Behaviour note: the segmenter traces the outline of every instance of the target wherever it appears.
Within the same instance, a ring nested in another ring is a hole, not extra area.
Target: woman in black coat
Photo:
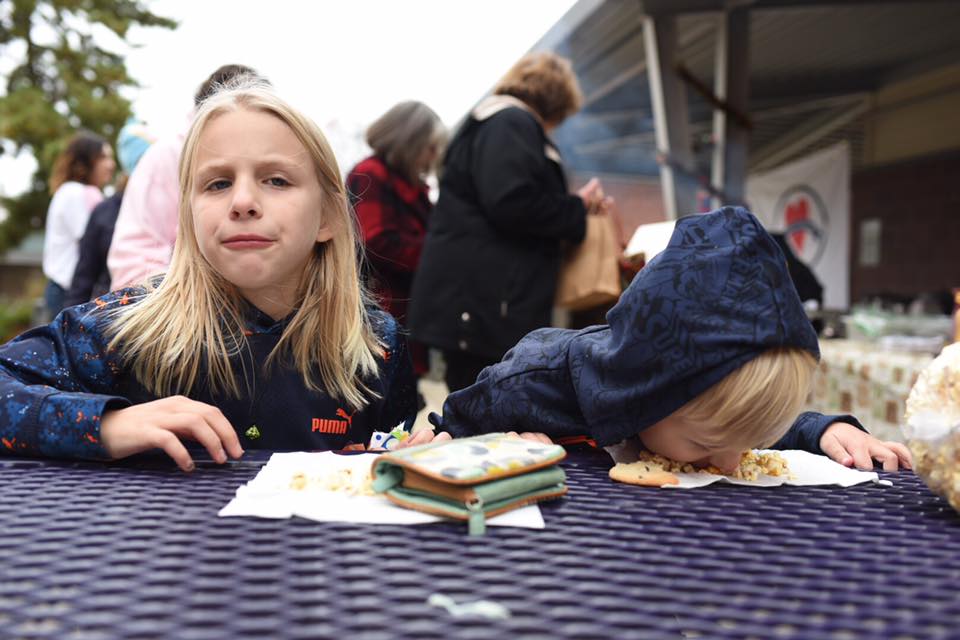
[[[599,206],[603,198],[598,180],[592,180],[576,194],[569,193],[558,153],[547,134],[580,107],[581,95],[569,62],[549,52],[525,55],[499,82],[492,95],[480,103],[471,113],[450,144],[445,156],[438,201],[433,213],[413,287],[408,319],[413,338],[443,351],[447,367],[446,380],[450,392],[471,385],[482,368],[500,360],[507,350],[529,331],[550,325],[562,247],[566,243],[579,243],[584,237],[587,211]]]

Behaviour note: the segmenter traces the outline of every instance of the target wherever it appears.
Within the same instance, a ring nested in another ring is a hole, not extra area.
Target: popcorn
[[[351,495],[375,495],[372,485],[372,477],[368,474],[357,474],[348,468],[338,470],[318,475],[310,476],[304,472],[297,472],[291,477],[289,488],[297,491],[314,490],[330,491],[344,493]]]
[[[921,477],[932,491],[946,498],[953,508],[960,511],[960,343],[956,343],[943,349],[940,355],[921,373],[906,402],[905,424],[903,430],[909,447],[914,457],[913,467],[917,475]]]
[[[713,466],[699,469],[688,463],[677,462],[660,455],[645,451],[641,451],[639,455],[639,461],[648,463],[661,467],[663,471],[674,473],[691,473],[704,472],[719,475],[728,475],[734,478],[752,481],[758,479],[760,475],[781,476],[789,475],[788,463],[780,454],[773,452],[759,453],[751,449],[742,453],[738,467],[730,474],[725,474],[718,468]]]

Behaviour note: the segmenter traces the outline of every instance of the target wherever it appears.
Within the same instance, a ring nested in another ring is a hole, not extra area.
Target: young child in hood
[[[416,415],[416,397],[411,366],[395,320],[368,302],[357,275],[358,241],[340,172],[330,147],[314,123],[261,86],[249,82],[209,97],[199,109],[181,153],[179,231],[169,273],[151,289],[126,289],[61,312],[51,324],[27,332],[0,349],[0,450],[19,454],[98,459],[117,458],[160,447],[186,471],[195,466],[180,438],[198,441],[218,463],[241,456],[244,448],[317,450],[366,444],[374,430],[387,431]],[[406,439],[415,445],[433,436],[427,429],[424,436]]]
[[[679,220],[667,248],[640,271],[607,317],[608,324],[579,330],[543,329],[529,333],[499,363],[484,370],[472,386],[450,395],[443,406],[443,417],[431,416],[435,424],[455,437],[512,429],[540,441],[582,435],[615,452],[637,446],[673,459],[728,471],[736,468],[742,451],[751,448],[801,449],[828,456],[844,465],[873,469],[875,459],[887,470],[911,466],[910,454],[903,444],[877,441],[852,415],[828,416],[810,412],[801,413],[819,357],[818,340],[794,290],[783,254],[757,220],[745,209],[729,207]]]

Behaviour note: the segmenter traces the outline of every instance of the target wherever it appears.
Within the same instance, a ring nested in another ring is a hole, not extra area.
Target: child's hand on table
[[[449,433],[443,432],[436,434],[432,428],[424,428],[397,444],[396,449],[400,449],[429,443],[446,441],[452,439]]]
[[[236,433],[221,411],[216,407],[181,396],[174,396],[121,409],[106,412],[103,416],[100,430],[101,442],[111,458],[118,459],[155,448],[163,449],[183,471],[193,471],[195,464],[179,438],[188,438],[201,443],[217,463],[227,462],[227,454],[234,458],[240,458],[243,452]]]
[[[522,432],[520,433],[513,431],[508,433],[508,435],[546,444],[553,444],[552,439],[544,433],[540,432]]]
[[[432,429],[427,428],[419,431],[410,437],[399,443],[396,448],[398,449],[425,444],[431,442],[438,442],[447,441],[452,439],[449,433],[443,432],[435,434]],[[552,444],[552,440],[546,434],[537,432],[526,432],[522,433],[512,432],[507,433],[513,436],[546,444]]]
[[[821,436],[820,449],[833,460],[845,466],[869,470],[874,468],[873,460],[876,460],[882,464],[884,471],[895,471],[899,468],[912,469],[912,457],[906,446],[897,442],[884,442],[850,424],[842,422],[833,422]]]

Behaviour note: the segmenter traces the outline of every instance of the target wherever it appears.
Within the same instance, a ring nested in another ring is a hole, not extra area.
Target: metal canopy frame
[[[744,203],[749,153],[749,119],[744,116],[749,110],[750,63],[749,54],[750,10],[758,8],[821,4],[869,4],[867,0],[640,0],[644,16],[645,66],[648,74],[666,218],[672,220],[697,210],[698,191],[702,188],[711,193],[713,206]],[[677,48],[677,14],[697,12],[718,12],[714,59],[714,90],[711,96],[681,64]],[[780,141],[759,153],[753,168],[762,169],[770,168],[787,159],[813,142],[855,119],[867,111],[870,100],[863,99],[840,113],[831,112],[815,118],[792,134],[789,140]],[[714,108],[712,136],[713,148],[710,183],[704,186],[698,181],[691,142],[688,107],[682,78],[695,85]]]
[[[684,85],[674,71],[677,64],[676,29],[676,18],[671,15],[661,16],[647,16],[644,20],[644,40],[658,155],[660,159],[660,176],[667,219],[676,219],[679,214],[693,212],[696,207],[697,183],[691,179],[695,174],[692,148],[690,139],[688,107]]]
[[[713,196],[714,205],[744,203],[749,141],[749,120],[744,114],[749,110],[749,10],[742,6],[723,11],[718,20],[715,55],[715,90],[700,86],[678,60],[676,18],[672,13],[654,13],[644,17],[644,40],[651,98],[653,110],[665,214],[667,219],[674,219],[697,210],[697,197],[702,185],[698,182],[691,141],[688,105],[683,82],[692,83],[714,107],[712,139],[714,147],[710,184],[705,187]]]
[[[852,141],[855,168],[873,92],[889,83],[960,61],[960,42],[954,35],[960,27],[960,2],[937,0],[580,0],[533,49],[550,49],[572,58],[585,95],[583,109],[554,133],[572,172],[660,177],[669,218],[695,211],[702,191],[714,196],[714,204],[742,202],[747,171],[770,169],[841,137]]]

